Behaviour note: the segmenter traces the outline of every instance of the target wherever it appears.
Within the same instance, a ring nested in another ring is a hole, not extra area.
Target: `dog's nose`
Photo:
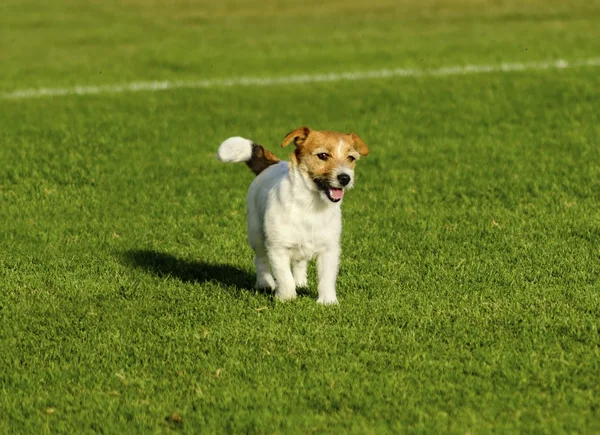
[[[337,178],[340,183],[344,186],[348,185],[350,183],[351,179],[351,178],[349,175],[345,174],[339,174]]]

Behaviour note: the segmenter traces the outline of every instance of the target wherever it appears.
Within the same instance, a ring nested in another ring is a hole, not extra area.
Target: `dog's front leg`
[[[318,287],[318,297],[317,302],[323,304],[338,304],[335,286],[338,272],[340,252],[339,248],[332,247],[318,255],[317,264],[319,280]]]
[[[296,298],[296,289],[294,277],[291,270],[291,260],[289,252],[283,249],[275,250],[271,249],[269,252],[269,258],[271,265],[271,270],[275,278],[277,287],[275,297],[282,301],[292,300],[292,299]]]

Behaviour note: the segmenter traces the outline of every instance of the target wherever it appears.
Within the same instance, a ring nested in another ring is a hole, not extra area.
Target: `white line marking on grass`
[[[559,60],[543,62],[519,63],[504,63],[492,65],[471,65],[443,67],[436,69],[407,69],[403,68],[375,70],[358,72],[349,72],[308,75],[296,75],[276,77],[242,77],[227,79],[213,79],[189,81],[158,81],[136,82],[114,85],[78,86],[67,88],[47,88],[15,90],[0,95],[2,99],[16,100],[58,96],[103,94],[148,91],[155,91],[173,89],[189,89],[246,86],[267,87],[290,84],[299,84],[329,82],[352,81],[368,79],[402,77],[447,76],[502,72],[561,69],[590,66],[600,66],[600,58],[571,61]]]

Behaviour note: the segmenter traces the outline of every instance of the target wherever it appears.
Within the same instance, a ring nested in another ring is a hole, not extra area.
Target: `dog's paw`
[[[308,287],[308,283],[306,278],[302,278],[304,279],[296,279],[295,282],[296,288],[306,288]]]
[[[337,299],[338,298],[334,296],[332,297],[326,297],[322,296],[317,299],[317,303],[324,305],[336,305],[339,303]]]
[[[282,302],[290,301],[296,298],[297,295],[296,292],[283,293],[278,290],[277,289],[275,296],[276,299]]]
[[[255,288],[260,290],[262,289],[275,290],[276,286],[275,282],[273,278],[269,276],[269,277],[262,279],[257,280],[256,285],[255,283]]]

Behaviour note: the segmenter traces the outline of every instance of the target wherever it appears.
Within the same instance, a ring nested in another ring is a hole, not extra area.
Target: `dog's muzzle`
[[[330,201],[335,202],[339,202],[343,198],[344,194],[344,189],[342,188],[330,186],[328,183],[320,179],[315,179],[314,181],[317,186],[322,190]],[[338,177],[338,181],[344,186],[350,182],[350,177],[346,174],[340,174]],[[340,180],[341,176],[345,183]]]

